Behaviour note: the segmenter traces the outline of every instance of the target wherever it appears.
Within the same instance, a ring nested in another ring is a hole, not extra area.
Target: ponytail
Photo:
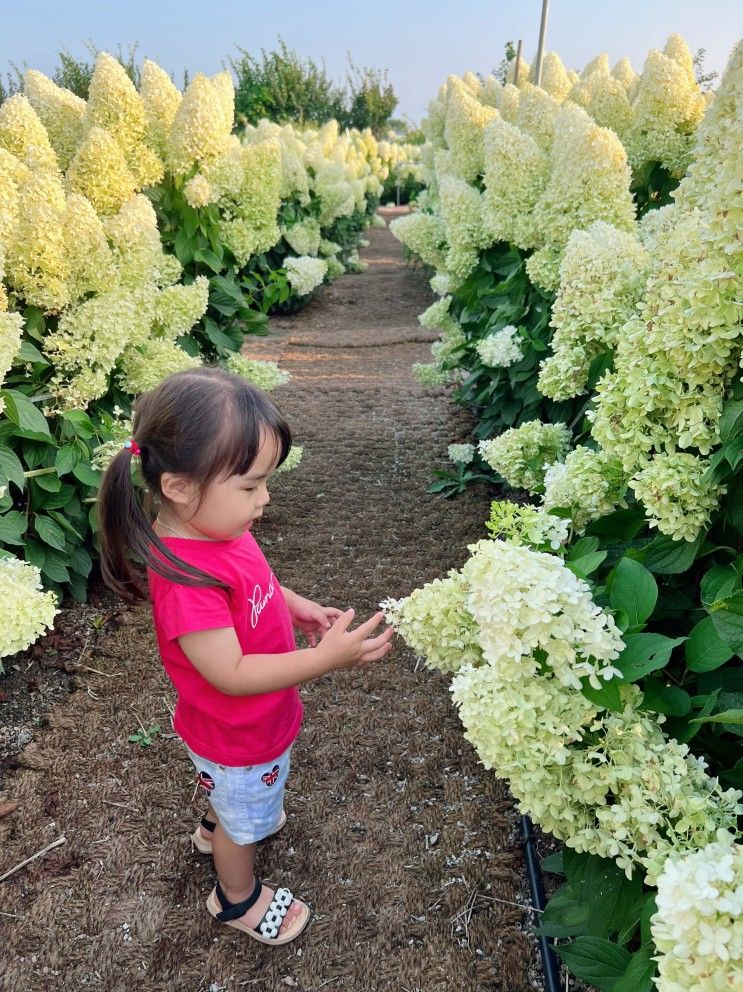
[[[104,583],[128,602],[150,599],[139,572],[133,568],[127,550],[158,574],[171,581],[190,586],[215,586],[229,590],[229,585],[180,559],[165,545],[155,533],[140,505],[131,474],[132,447],[127,447],[117,453],[105,471],[97,497],[97,510],[100,529],[101,557],[101,572]],[[178,567],[170,568],[162,562],[163,557]]]

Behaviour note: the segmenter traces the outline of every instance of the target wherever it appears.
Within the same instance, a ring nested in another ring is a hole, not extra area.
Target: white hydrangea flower
[[[517,504],[507,500],[491,502],[491,517],[486,525],[493,537],[501,537],[514,544],[526,545],[536,550],[557,550],[567,542],[569,534],[569,520],[548,513],[544,508]]]
[[[636,496],[644,505],[648,515],[649,527],[655,527],[675,540],[694,541],[702,529],[708,526],[711,515],[717,508],[720,497],[727,489],[705,479],[710,463],[690,453],[680,452],[663,452],[658,454],[639,472],[629,482]]]
[[[453,463],[465,465],[470,463],[473,459],[475,454],[475,446],[470,443],[464,443],[462,444],[450,444],[448,447],[448,457]]]
[[[414,378],[420,385],[431,388],[447,385],[451,379],[451,375],[450,371],[441,368],[439,365],[431,363],[414,363],[412,367],[412,373]]]
[[[627,486],[627,479],[620,461],[607,452],[579,445],[567,455],[564,462],[557,462],[547,468],[544,479],[544,493],[542,503],[545,510],[560,508],[570,510],[575,533],[582,533],[590,522],[599,518],[626,504],[624,497]]]
[[[570,447],[571,439],[570,429],[563,423],[549,424],[535,420],[526,422],[519,427],[510,429],[493,439],[481,441],[479,445],[480,454],[493,470],[503,477],[512,486],[525,489],[533,492],[543,486],[545,470],[554,462],[563,460]]]
[[[291,377],[290,373],[280,368],[276,362],[249,359],[245,355],[234,353],[228,356],[226,360],[226,367],[232,372],[241,376],[261,389],[267,392],[287,383]]]
[[[299,465],[302,459],[304,446],[293,444],[285,460],[274,472],[274,476],[293,470]]]
[[[669,856],[657,880],[656,912],[651,921],[651,931],[658,954],[658,976],[656,983],[659,992],[709,992],[736,988],[743,978],[743,845],[735,842],[732,834],[721,831],[715,842],[681,857]]]
[[[518,329],[512,325],[507,325],[500,330],[488,335],[476,344],[476,350],[484,365],[491,367],[507,367],[521,360],[524,356],[522,339]]]
[[[14,557],[0,557],[0,596],[4,605],[3,620],[0,626],[0,659],[10,656],[26,649],[38,639],[45,631],[53,626],[54,617],[59,613],[55,593],[43,591],[40,572],[37,567]],[[0,661],[0,672],[4,668]]]
[[[308,294],[321,284],[327,272],[327,262],[323,259],[306,256],[285,258],[284,266],[288,279],[294,291],[300,296]]]

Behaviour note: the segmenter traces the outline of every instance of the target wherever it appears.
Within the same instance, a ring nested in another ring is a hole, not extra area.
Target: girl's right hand
[[[315,650],[322,654],[327,661],[329,670],[339,669],[356,666],[383,658],[391,648],[390,642],[394,634],[393,628],[388,627],[380,634],[373,638],[369,636],[382,620],[385,615],[380,611],[352,631],[347,630],[356,615],[354,609],[349,609],[340,615],[324,635],[322,641]]]

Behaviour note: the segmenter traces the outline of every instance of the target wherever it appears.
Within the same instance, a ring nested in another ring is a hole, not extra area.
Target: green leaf
[[[28,341],[22,341],[20,348],[14,358],[14,364],[18,362],[40,364],[47,366],[50,364],[38,348]]]
[[[658,593],[657,583],[652,575],[642,564],[628,557],[622,557],[615,569],[611,587],[610,602],[613,609],[624,611],[628,618],[630,626],[634,627],[643,624],[652,613],[657,603]]]
[[[69,519],[64,515],[53,510],[48,510],[48,516],[52,519],[64,530],[82,542],[84,537],[73,527]]]
[[[544,858],[541,862],[541,870],[551,873],[563,873],[563,851],[556,851]]]
[[[53,520],[46,516],[37,515],[34,519],[34,528],[39,537],[47,544],[60,551],[64,551],[65,547],[65,539],[64,532],[60,526]]]
[[[617,677],[606,682],[602,682],[602,686],[598,690],[591,686],[586,677],[581,680],[582,687],[581,692],[587,699],[602,708],[615,712],[622,712],[623,707],[621,702],[620,685],[623,683]]]
[[[707,672],[718,668],[725,664],[734,654],[733,649],[723,641],[718,633],[712,616],[707,616],[697,623],[690,633],[685,646],[685,655],[687,667],[692,671],[699,672]]]
[[[78,410],[70,410],[61,414],[63,421],[71,427],[77,436],[86,439],[91,438],[95,433],[93,425],[89,417],[84,411]]]
[[[72,474],[80,481],[87,485],[98,488],[102,478],[102,473],[93,469],[89,463],[84,462],[80,462],[72,469]]]
[[[723,444],[743,433],[743,400],[728,400],[725,404],[723,408],[719,423],[719,429],[721,441]]]
[[[722,641],[738,655],[743,655],[743,592],[737,592],[723,603],[721,607],[712,611],[710,615],[717,633]]]
[[[55,466],[58,476],[62,476],[71,472],[80,459],[79,451],[75,443],[67,444],[58,449],[55,461]]]
[[[597,551],[584,555],[579,558],[566,561],[566,567],[570,569],[579,578],[587,579],[590,574],[596,570],[607,557],[607,551]]]
[[[624,541],[632,540],[645,525],[644,513],[638,509],[627,509],[615,511],[600,518],[589,525],[586,531],[587,535],[594,535],[600,538],[612,538]]]
[[[86,578],[89,576],[92,568],[92,561],[91,557],[86,550],[82,546],[78,546],[71,552],[71,556],[70,566],[75,572]]]
[[[57,551],[48,548],[45,552],[45,559],[42,574],[54,583],[68,583],[70,579],[66,558]]]
[[[0,515],[0,544],[7,544],[20,545],[24,543],[22,536],[26,530],[27,524],[27,520],[25,514],[16,510],[12,510]]]
[[[5,389],[0,392],[5,402],[5,416],[18,427],[16,435],[32,440],[42,441],[48,443],[53,443],[48,423],[43,414],[25,394],[17,390]]]
[[[705,573],[701,581],[701,599],[704,606],[708,607],[714,603],[733,594],[740,583],[740,577],[733,565],[715,565]]]
[[[647,678],[642,685],[643,699],[642,708],[654,712],[676,717],[686,716],[691,710],[691,698],[687,692],[675,686],[667,685],[661,680],[657,678]]]
[[[676,541],[666,535],[659,535],[648,545],[643,563],[650,571],[659,574],[677,574],[687,571],[693,563],[703,543],[704,535],[700,533],[694,542]]]
[[[622,672],[626,681],[634,682],[653,671],[666,667],[674,648],[686,639],[682,637],[674,639],[655,633],[633,633],[625,636],[625,649],[613,665]]]
[[[632,956],[626,970],[613,987],[613,992],[650,992],[653,988],[652,978],[656,970],[656,966],[651,956],[654,949],[652,945],[641,946]]]
[[[42,489],[47,492],[56,493],[60,491],[62,483],[57,475],[49,473],[50,474],[41,475],[33,477],[33,482]]]
[[[596,537],[582,537],[573,544],[569,550],[566,560],[573,560],[578,559],[585,555],[595,552],[599,546],[599,539]]]
[[[14,451],[4,446],[0,446],[0,484],[4,485],[9,481],[13,482],[22,490],[25,485],[25,480],[23,467],[20,460]]]
[[[625,973],[632,957],[627,950],[608,940],[602,938],[589,936],[580,936],[569,944],[555,945],[554,949],[574,975],[595,986],[604,992],[612,992],[618,979]]]
[[[738,708],[734,709],[729,709],[710,716],[700,716],[689,721],[692,723],[708,723],[737,725],[743,725],[743,709]]]
[[[179,228],[173,244],[175,253],[179,261],[184,265],[187,265],[194,260],[194,253],[192,241],[184,228]]]

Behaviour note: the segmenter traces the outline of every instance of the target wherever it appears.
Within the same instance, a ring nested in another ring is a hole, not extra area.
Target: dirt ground
[[[310,929],[293,944],[269,949],[211,920],[203,904],[214,882],[211,860],[193,853],[188,835],[200,810],[189,762],[169,723],[174,696],[159,664],[148,607],[128,608],[101,589],[85,607],[70,607],[52,634],[18,659],[0,684],[0,803],[17,802],[16,810],[0,819],[0,874],[63,835],[67,841],[0,883],[0,991],[11,992],[94,989],[116,992],[236,992],[242,989],[371,992],[522,992],[542,986],[531,914],[518,907],[529,900],[514,808],[504,784],[483,769],[463,734],[443,676],[423,670],[399,639],[389,658],[360,672],[332,674],[302,688],[307,718],[295,748],[286,799],[288,826],[262,848],[257,869],[268,882],[287,885],[316,910]],[[467,439],[468,419],[442,391],[426,391],[411,379],[411,362],[428,360],[431,336],[415,319],[432,299],[424,274],[407,264],[390,232],[374,229],[364,253],[368,272],[344,276],[300,314],[273,321],[271,338],[247,340],[246,355],[278,360],[294,379],[273,394],[306,450],[300,468],[274,483],[271,505],[256,534],[282,583],[315,600],[368,615],[385,596],[399,597],[464,561],[467,544],[483,536],[489,496],[483,488],[450,501],[424,494],[451,441]],[[148,747],[128,742],[129,734],[157,723],[161,728]]]

